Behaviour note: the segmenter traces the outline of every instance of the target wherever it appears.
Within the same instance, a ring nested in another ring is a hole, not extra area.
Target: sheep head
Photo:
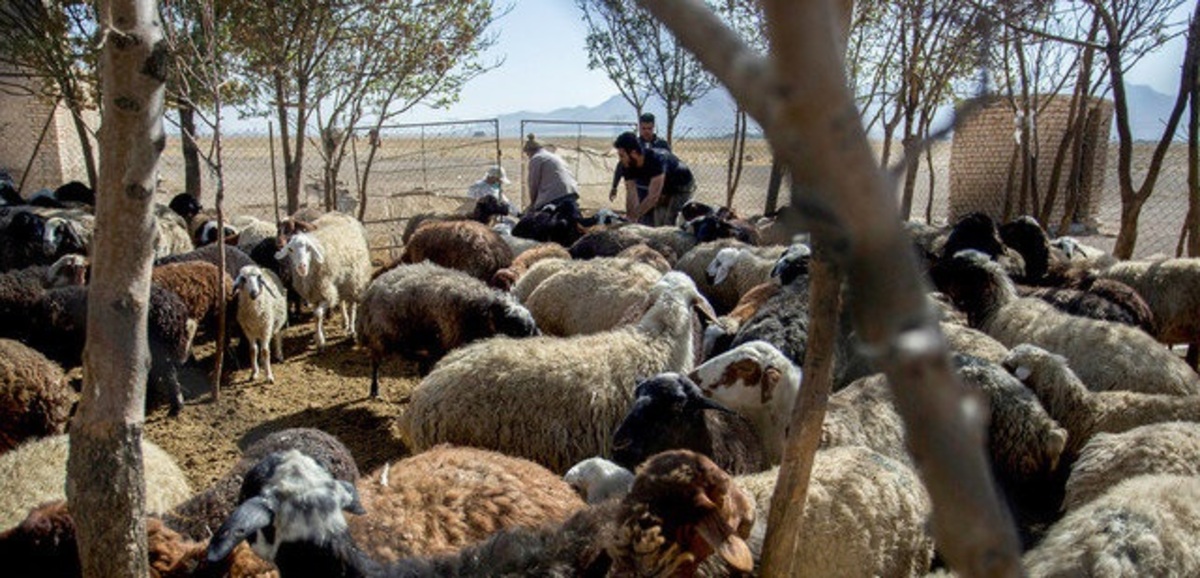
[[[668,372],[642,381],[637,385],[630,409],[613,435],[613,461],[623,467],[631,469],[653,454],[665,449],[688,447],[697,451],[711,453],[711,447],[700,447],[709,438],[703,412],[708,409],[730,412],[727,408],[705,397],[695,383],[684,375]]]
[[[772,405],[781,389],[786,388],[792,392],[799,391],[802,371],[774,346],[764,341],[757,340],[744,343],[733,349],[708,360],[689,374],[703,394],[737,411]]]
[[[296,233],[279,252],[274,255],[277,260],[283,260],[290,255],[293,269],[296,275],[300,277],[305,277],[309,274],[311,262],[324,263],[324,256],[319,242],[309,234],[303,233]]]
[[[228,556],[239,543],[246,540],[257,555],[272,562],[281,545],[296,542],[323,543],[348,530],[342,510],[360,514],[364,513],[354,486],[348,482],[336,479],[312,458],[295,449],[270,454],[246,474],[241,490],[241,503],[225,521],[210,541],[206,556],[208,562],[216,562]]]
[[[724,282],[727,278],[734,265],[742,253],[742,249],[731,247],[726,247],[719,250],[705,270],[707,282],[712,285],[718,285]]]

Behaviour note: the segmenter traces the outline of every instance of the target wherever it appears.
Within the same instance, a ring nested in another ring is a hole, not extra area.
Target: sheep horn
[[[211,539],[205,558],[211,563],[225,559],[235,547],[249,536],[272,524],[277,504],[270,498],[263,496],[256,496],[242,503],[225,521]]]

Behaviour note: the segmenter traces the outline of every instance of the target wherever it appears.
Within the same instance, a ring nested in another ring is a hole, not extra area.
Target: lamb
[[[555,243],[540,243],[514,256],[511,264],[507,267],[498,270],[491,280],[490,285],[506,291],[511,291],[518,281],[533,265],[542,260],[551,258],[562,259],[570,259],[570,255],[565,248]]]
[[[17,341],[0,338],[0,454],[7,452],[25,440],[63,433],[70,418],[76,395],[69,386],[61,368],[38,352]]]
[[[232,284],[232,294],[237,300],[236,318],[244,334],[250,341],[252,365],[251,381],[257,380],[259,373],[259,358],[261,353],[267,381],[273,384],[275,380],[271,367],[272,353],[278,360],[283,361],[282,331],[287,321],[287,309],[286,294],[281,281],[269,270],[251,265],[243,267]]]
[[[723,406],[706,398],[690,379],[678,373],[666,372],[637,383],[631,408],[614,433],[612,458],[615,463],[630,470],[651,456],[669,449],[687,449],[709,457],[721,468],[734,475],[761,471],[769,467],[758,433],[746,418]]]
[[[55,501],[36,507],[19,525],[0,534],[0,554],[6,561],[6,576],[12,578],[33,578],[45,576],[64,578],[82,577],[74,522],[65,501]],[[190,576],[204,576],[238,578],[263,578],[276,575],[272,566],[258,557],[245,544],[236,548],[226,560],[210,563],[203,559],[208,542],[192,542],[169,528],[157,517],[148,516],[146,520],[149,572],[150,578],[182,578]]]
[[[641,469],[630,493],[620,502],[612,501],[574,515],[562,524],[533,529],[523,528],[500,532],[481,544],[444,557],[405,559],[386,566],[366,556],[347,532],[342,510],[359,513],[364,510],[353,487],[335,481],[316,464],[297,452],[279,454],[259,469],[258,477],[265,480],[258,493],[238,507],[210,543],[206,559],[219,561],[247,537],[256,553],[275,563],[284,578],[303,575],[340,576],[402,576],[425,575],[485,576],[510,575],[551,576],[568,575],[692,575],[707,556],[715,552],[739,571],[751,571],[753,560],[744,539],[753,525],[753,506],[748,496],[733,484],[731,478],[704,457],[683,451],[661,454]]]
[[[319,350],[325,347],[324,319],[327,309],[340,305],[346,329],[355,340],[355,320],[358,302],[369,281],[371,264],[365,229],[354,218],[338,213],[329,213],[314,221],[315,230],[310,233],[298,233],[292,236],[287,243],[276,255],[276,259],[290,258],[294,287],[304,300],[315,306],[314,313],[317,320],[315,344]]]
[[[1088,503],[1070,512],[1055,524],[1040,543],[1023,557],[1023,564],[1029,576],[1190,576],[1200,574],[1200,479],[1193,476],[1151,475],[1129,479]]]
[[[1070,464],[1084,446],[1095,434],[1103,432],[1114,433],[1124,432],[1142,425],[1170,421],[1200,421],[1200,396],[1181,396],[1162,394],[1148,394],[1130,391],[1090,391],[1068,364],[1066,358],[1029,344],[1013,347],[1003,365],[1036,394],[1049,415],[1065,427],[1069,433],[1068,442],[1063,458]]]
[[[530,527],[551,523],[557,525],[586,506],[565,481],[542,467],[529,461],[481,449],[440,445],[418,454],[384,466],[361,479],[357,485],[361,504],[369,514],[348,519],[348,532],[366,555],[390,563],[402,558],[453,553],[505,528]]]
[[[5,479],[5,490],[0,496],[0,530],[11,528],[23,520],[31,508],[48,501],[64,499],[69,448],[69,435],[61,434],[27,442],[0,456],[0,479]],[[150,441],[142,440],[142,447],[146,484],[146,512],[151,513],[165,512],[190,497],[192,492],[184,473],[171,456]]]
[[[530,284],[522,284],[521,293],[527,293],[522,302],[532,315],[541,331],[548,335],[563,336],[591,334],[609,330],[626,321],[626,311],[644,301],[648,290],[662,277],[662,273],[651,266],[639,262],[612,257],[592,259],[587,261],[569,261],[570,265],[547,277],[530,290]]]
[[[428,262],[402,265],[380,276],[370,284],[363,296],[357,331],[362,343],[370,353],[372,364],[371,398],[379,397],[379,367],[388,354],[395,352],[418,362],[421,373],[426,374],[447,352],[477,340],[496,335],[527,337],[539,333],[533,316],[509,294],[493,289],[464,272],[447,268]]]
[[[694,366],[693,307],[712,317],[712,311],[685,274],[670,271],[652,287],[645,303],[648,308],[637,323],[596,334],[563,338],[545,336],[522,339],[497,337],[472,344],[449,353],[417,387],[399,425],[411,449],[419,450],[444,442],[482,447],[530,459],[561,473],[585,457],[611,455],[612,434],[632,403],[633,390],[638,378],[667,371],[688,372]]]
[[[1124,261],[1116,263],[1099,273],[1102,278],[1119,281],[1131,287],[1145,300],[1153,314],[1158,329],[1153,335],[1164,344],[1189,343],[1188,361],[1195,368],[1200,352],[1200,298],[1194,288],[1200,283],[1200,259],[1180,259],[1151,261]]]
[[[598,257],[608,257],[615,256],[624,250],[636,245],[645,244],[662,254],[669,262],[674,263],[682,253],[676,251],[675,246],[695,245],[693,236],[676,228],[664,228],[670,230],[670,237],[663,235],[641,235],[646,228],[639,225],[636,229],[631,225],[624,225],[608,229],[593,231],[585,234],[569,247],[569,251],[573,259],[586,260]],[[677,236],[682,238],[676,240]]]
[[[1067,481],[1063,503],[1063,511],[1071,511],[1095,499],[1123,480],[1142,475],[1168,475],[1200,476],[1200,424],[1193,422],[1164,422],[1137,427],[1121,433],[1098,433],[1083,447]]]
[[[562,478],[590,505],[595,505],[614,498],[619,499],[628,494],[634,479],[634,473],[609,460],[599,457],[592,457],[573,465]]]
[[[940,255],[941,259],[947,259],[964,250],[974,250],[988,256],[990,260],[998,262],[1006,273],[1012,277],[1021,278],[1025,277],[1025,265],[1020,253],[1004,245],[995,222],[984,213],[970,213],[957,221],[951,229],[942,248]]]
[[[213,533],[237,506],[244,477],[260,461],[275,452],[292,449],[300,451],[317,462],[337,479],[353,484],[359,480],[360,476],[356,463],[349,449],[338,439],[323,431],[310,428],[290,428],[274,432],[250,444],[229,472],[203,492],[194,495],[163,514],[162,518],[169,527],[193,539],[207,539]]]
[[[418,229],[406,244],[398,264],[411,264],[429,260],[444,267],[461,270],[476,278],[486,282],[490,281],[498,270],[510,266],[513,258],[512,251],[499,235],[484,224],[473,221],[431,222]]]
[[[1009,347],[1026,342],[1057,352],[1077,362],[1075,370],[1092,391],[1123,390],[1184,395],[1200,393],[1200,379],[1190,367],[1141,330],[1124,325],[1068,315],[1039,299],[1019,298],[1011,281],[999,266],[979,252],[964,251],[940,263],[933,271],[934,282],[968,315],[972,327],[979,328]]]
[[[753,425],[762,442],[767,460],[772,464],[781,464],[786,436],[795,400],[799,393],[802,371],[776,348],[765,341],[750,341],[708,360],[693,370],[689,376],[705,395],[746,417]]]
[[[933,506],[916,472],[906,464],[861,446],[823,448],[815,454],[804,510],[804,547],[795,553],[799,558],[794,568],[796,576],[919,576],[928,570],[934,556],[934,543],[928,527]],[[758,520],[768,519],[779,469],[775,468],[766,472],[735,478],[738,484],[755,497]]]

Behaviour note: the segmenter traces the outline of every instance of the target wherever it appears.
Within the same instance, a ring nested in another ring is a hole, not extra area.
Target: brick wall
[[[0,90],[0,168],[9,172],[15,182],[22,186],[21,194],[27,197],[41,188],[54,188],[70,180],[88,181],[82,152],[71,115],[63,106],[55,110],[50,126],[46,128],[47,120],[51,114],[51,103],[34,96],[11,94]],[[98,114],[85,112],[85,120],[93,129],[98,126]],[[38,147],[38,142],[44,128],[47,132]],[[29,164],[28,176],[24,171]],[[29,165],[31,156],[35,158]]]
[[[971,212],[983,212],[1000,222],[1034,211],[1028,201],[1022,206],[1020,190],[1023,170],[1018,156],[1014,112],[1005,98],[995,97],[955,130],[950,161],[950,188],[948,218],[951,223]],[[1095,230],[1098,225],[1098,201],[1104,182],[1106,155],[1112,111],[1111,102],[1097,99],[1091,102],[1092,115],[1085,130],[1083,169],[1081,192],[1071,222],[1087,230]],[[1070,98],[1066,96],[1044,97],[1049,98],[1036,119],[1038,134],[1037,178],[1039,199],[1046,199],[1055,156],[1069,119]],[[1066,179],[1070,168],[1069,158],[1064,164],[1049,225],[1057,224],[1063,215]]]

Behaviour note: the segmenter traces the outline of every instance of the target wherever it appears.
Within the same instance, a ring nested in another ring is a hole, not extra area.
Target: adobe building
[[[0,91],[0,169],[8,172],[26,199],[41,188],[53,189],[66,182],[75,180],[87,183],[87,173],[79,140],[70,111],[64,106],[55,107],[47,99],[35,95],[40,93],[39,79],[31,78],[26,80],[29,91],[6,88]],[[85,113],[85,121],[94,131],[98,126],[98,115],[92,110]],[[0,75],[6,76],[6,82],[15,78],[9,75],[15,69],[0,62]],[[93,150],[98,162],[97,143],[93,140]]]
[[[1023,212],[1020,207],[1021,185],[1023,170],[1018,151],[1017,131],[1019,127],[1014,111],[1006,97],[993,97],[964,122],[955,128],[950,164],[948,221],[952,223],[971,212],[983,212],[1000,224],[1034,210],[1028,203]],[[1084,133],[1081,177],[1077,205],[1070,219],[1071,227],[1078,232],[1095,230],[1098,226],[1099,202],[1103,187],[1113,105],[1107,100],[1093,99],[1088,108],[1090,112]],[[1038,143],[1037,178],[1039,199],[1046,199],[1055,157],[1069,120],[1071,97],[1067,95],[1042,96],[1042,108],[1037,119]],[[1047,228],[1056,227],[1062,218],[1071,161],[1069,155],[1064,163],[1053,210]]]

